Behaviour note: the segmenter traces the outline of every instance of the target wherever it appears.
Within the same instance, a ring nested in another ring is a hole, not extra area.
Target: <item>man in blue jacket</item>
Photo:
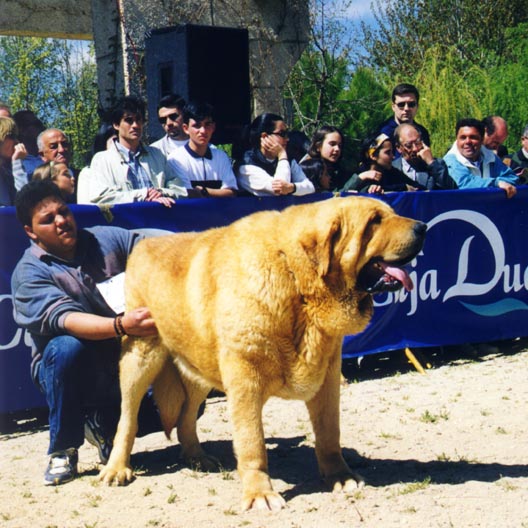
[[[509,199],[516,194],[516,186],[518,178],[509,166],[504,164],[494,152],[483,146],[485,131],[484,125],[481,121],[471,118],[466,118],[458,121],[456,125],[456,140],[450,150],[444,157],[450,177],[454,179],[460,189],[496,187],[503,189],[506,194]]]

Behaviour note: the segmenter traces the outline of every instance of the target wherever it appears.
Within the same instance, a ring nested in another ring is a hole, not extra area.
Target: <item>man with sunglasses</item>
[[[158,119],[166,134],[160,139],[150,144],[150,146],[158,149],[167,157],[176,149],[184,145],[189,138],[182,128],[183,122],[182,112],[185,105],[185,100],[180,96],[176,94],[168,94],[160,100],[157,108],[158,114]]]
[[[392,96],[392,108],[394,115],[380,125],[379,133],[383,133],[390,137],[392,141],[394,149],[394,158],[397,159],[402,154],[395,148],[396,146],[393,135],[397,126],[404,123],[409,123],[414,124],[421,134],[422,140],[428,145],[430,145],[430,137],[426,128],[415,122],[415,117],[418,110],[419,100],[419,93],[416,87],[411,84],[403,83],[398,85],[393,89]]]
[[[145,103],[139,97],[127,96],[120,99],[113,109],[110,118],[118,137],[113,142],[107,150],[96,153],[92,160],[90,168],[90,178],[86,185],[86,197],[83,197],[83,203],[106,204],[140,202],[144,201],[160,203],[170,208],[178,197],[187,197],[187,192],[178,176],[167,163],[167,159],[160,150],[143,144],[142,137],[146,111]]]

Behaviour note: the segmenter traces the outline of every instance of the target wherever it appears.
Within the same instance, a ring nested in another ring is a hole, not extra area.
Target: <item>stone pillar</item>
[[[108,108],[118,96],[130,93],[146,96],[144,66],[143,68],[145,34],[147,30],[183,24],[207,25],[248,29],[250,50],[250,81],[252,89],[253,115],[266,111],[282,112],[282,89],[292,68],[308,42],[310,22],[308,0],[26,0],[2,0],[0,23],[0,35],[13,35],[81,39],[94,38],[101,108]]]
[[[283,0],[192,0],[188,1],[172,0],[92,0],[93,26],[101,103],[104,108],[110,106],[114,97],[130,93],[146,97],[146,85],[143,67],[145,32],[149,30],[188,23],[248,29],[250,44],[250,81],[252,93],[254,115],[264,111],[282,112],[282,89],[292,68],[308,42],[309,26],[308,0],[289,1]]]

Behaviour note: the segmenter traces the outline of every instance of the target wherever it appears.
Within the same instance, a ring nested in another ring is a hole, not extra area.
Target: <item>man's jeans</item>
[[[84,443],[84,423],[86,414],[97,409],[100,413],[104,428],[110,436],[114,435],[119,417],[120,407],[120,394],[118,376],[118,364],[120,353],[120,343],[115,339],[100,341],[81,340],[72,336],[65,335],[53,338],[45,348],[38,372],[39,389],[45,394],[49,410],[50,443],[48,454],[74,447],[79,448]],[[138,417],[139,436],[163,430],[150,390],[142,402]]]
[[[116,340],[94,341],[81,340],[71,336],[65,335],[53,338],[48,344],[44,351],[38,374],[38,380],[41,391],[45,394],[49,410],[50,443],[48,454],[74,447],[79,448],[84,443],[84,421],[86,413],[94,409],[103,409],[103,416],[116,424],[119,414],[120,398],[118,376],[119,344]]]

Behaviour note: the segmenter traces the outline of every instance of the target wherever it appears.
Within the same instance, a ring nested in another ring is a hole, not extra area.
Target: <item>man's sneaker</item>
[[[59,485],[69,482],[77,476],[78,453],[76,448],[71,448],[64,451],[59,451],[51,454],[48,466],[45,472],[44,483],[46,485]]]
[[[89,415],[87,415],[85,419],[84,434],[87,441],[98,449],[100,461],[103,465],[107,463],[113,446],[112,438],[108,436],[102,423],[101,415],[97,410]]]

